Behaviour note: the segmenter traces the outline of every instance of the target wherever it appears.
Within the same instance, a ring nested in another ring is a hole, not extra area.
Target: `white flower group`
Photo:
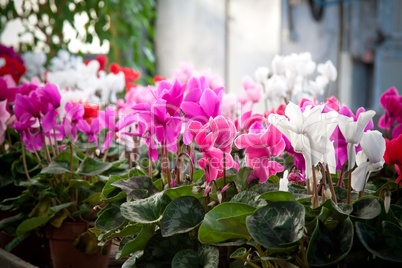
[[[271,73],[267,67],[261,67],[256,70],[255,75],[256,81],[264,85],[265,90],[263,98],[270,101],[273,107],[276,107],[285,100],[289,101],[292,100],[296,102],[301,100],[303,98],[307,98],[311,99],[323,95],[327,86],[337,78],[337,70],[331,61],[328,61],[324,64],[316,64],[312,59],[311,53],[307,53],[295,54],[296,53],[286,56],[276,55],[273,59],[271,65],[272,70]],[[313,75],[316,70],[319,74],[313,79],[309,78]]]

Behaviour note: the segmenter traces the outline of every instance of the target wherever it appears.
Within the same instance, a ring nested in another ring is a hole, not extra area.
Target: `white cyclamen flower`
[[[27,52],[22,55],[24,62],[25,66],[27,66],[27,69],[25,74],[23,75],[25,76],[29,79],[31,79],[36,76],[42,77],[45,71],[44,64],[45,66],[46,60],[47,58],[45,53],[43,52]]]
[[[289,183],[288,178],[288,174],[289,174],[288,170],[285,170],[283,174],[283,178],[280,179],[279,184],[279,191],[286,191],[287,193],[288,189],[288,185]]]
[[[333,61],[328,60],[325,64],[319,64],[317,68],[317,71],[324,76],[331,82],[333,82],[336,80],[337,76],[337,71],[335,67],[332,62]]]
[[[332,142],[329,139],[336,126],[338,114],[337,112],[333,111],[326,113],[321,113],[325,105],[314,106],[316,107],[307,106],[303,113],[299,106],[291,102],[290,101],[285,110],[286,117],[281,115],[270,114],[268,118],[269,123],[273,124],[279,130],[288,138],[295,151],[303,154],[305,161],[307,178],[311,177],[312,173],[311,167],[316,165],[320,162],[328,163],[331,166],[335,166],[334,160],[336,156],[329,156],[329,154],[335,154]]]
[[[281,75],[284,74],[287,68],[286,63],[286,57],[281,56],[279,55],[275,55],[272,61],[271,66],[272,64],[272,69],[273,73],[277,75]]]
[[[255,76],[256,81],[260,83],[264,82],[267,78],[268,80],[269,70],[267,67],[259,67],[255,72],[254,76]]]
[[[351,187],[356,191],[363,191],[364,187],[366,183],[370,173],[374,171],[380,170],[385,162],[383,156],[385,152],[386,145],[385,140],[382,135],[379,131],[375,130],[376,131],[368,131],[363,134],[360,144],[363,150],[357,154],[356,161],[358,167],[352,172]]]
[[[356,123],[353,118],[342,115],[339,115],[339,122],[338,122],[340,130],[344,136],[345,140],[348,144],[347,146],[348,158],[348,169],[350,170],[354,167],[355,163],[356,155],[355,147],[359,144],[362,138],[365,128],[369,122],[375,114],[375,111],[370,110],[360,114]]]

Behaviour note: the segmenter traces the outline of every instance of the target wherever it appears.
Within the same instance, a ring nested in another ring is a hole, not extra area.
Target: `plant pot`
[[[88,224],[84,222],[64,222],[60,228],[56,228],[50,225],[46,226],[46,235],[49,239],[52,262],[53,264],[53,268],[72,268],[76,267],[95,268],[107,268],[110,250],[110,244],[108,247],[106,255],[102,255],[101,250],[94,254],[84,254],[75,247],[73,243],[78,236],[88,230]]]

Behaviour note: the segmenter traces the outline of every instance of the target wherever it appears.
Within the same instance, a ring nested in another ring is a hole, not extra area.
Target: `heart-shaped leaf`
[[[344,258],[349,252],[352,247],[353,243],[353,235],[354,237],[353,225],[350,219],[347,218],[340,222],[339,222],[335,229],[331,230],[325,227],[321,220],[317,220],[317,225],[315,229],[311,238],[307,252],[307,260],[310,265],[315,266],[320,266],[333,264],[338,262]]]
[[[107,232],[117,228],[125,221],[125,218],[121,215],[120,206],[120,205],[122,201],[115,201],[117,202],[110,203],[105,207],[98,213],[98,216],[95,222],[95,227],[102,230]]]
[[[174,188],[172,188],[166,189],[164,193],[168,196],[173,200],[180,197],[185,196],[192,196],[198,199],[199,197],[200,199],[203,195],[203,192],[197,193],[193,193],[193,187],[197,185],[195,184],[191,185],[187,185]]]
[[[170,236],[179,233],[184,233],[189,231],[197,227],[199,223],[204,219],[205,211],[202,205],[197,198],[190,196],[184,196],[176,199],[171,202],[166,208],[163,217],[161,221],[161,232],[163,237]]]
[[[167,206],[171,201],[171,199],[163,193],[159,193],[147,198],[131,202],[126,202],[122,204],[120,208],[122,216],[134,222],[143,223],[151,223],[158,222],[162,217],[163,212]]]
[[[384,221],[383,224],[383,229],[381,233],[374,228],[364,223],[360,222],[356,222],[356,232],[358,237],[361,242],[369,252],[380,258],[390,261],[397,262],[402,262],[402,242],[401,244],[402,231],[400,227],[390,222]]]
[[[247,217],[247,227],[252,237],[260,244],[267,248],[275,250],[280,249],[284,249],[293,243],[295,243],[302,238],[303,234],[305,210],[303,205],[296,202],[276,202],[267,205],[261,208],[257,209],[253,215]]]
[[[159,192],[155,186],[150,178],[146,176],[140,176],[136,177],[133,177],[127,180],[119,180],[112,183],[110,184],[117,187],[118,187],[127,194],[127,201],[131,201],[131,200],[133,196],[135,200],[143,199],[143,196],[136,190],[141,190],[146,193],[146,197],[151,196]]]
[[[267,203],[265,200],[261,199],[259,199],[260,195],[255,192],[251,191],[242,191],[234,196],[230,201],[230,202],[235,203],[241,203],[249,205],[254,207],[258,207],[266,205]]]
[[[350,216],[361,219],[372,219],[378,216],[381,212],[381,206],[377,200],[378,199],[372,198],[363,198],[356,201],[352,204],[353,206],[353,210],[350,214]]]
[[[216,243],[225,241],[229,239],[238,238],[251,238],[248,236],[240,233],[235,229],[227,227],[218,220],[221,219],[231,217],[235,218],[243,215],[248,216],[255,212],[255,208],[251,206],[245,204],[237,203],[222,203],[217,206],[210,211],[206,214],[204,220],[201,225],[198,232],[198,236],[200,241],[205,244],[212,243]],[[239,220],[233,223],[234,225],[238,225],[238,227],[244,229],[246,223]],[[240,227],[242,224],[244,227]]]
[[[86,157],[82,163],[81,163],[76,172],[77,174],[89,176],[93,176],[98,175],[109,169],[113,166],[113,164],[108,162],[102,162],[92,158],[88,157]]]
[[[282,191],[274,191],[270,192],[267,192],[261,195],[260,198],[266,200],[267,202],[271,202],[288,201],[296,201],[292,194],[293,193]]]
[[[143,250],[144,250],[147,243],[152,236],[153,236],[155,227],[153,224],[144,224],[142,227],[141,231],[139,233],[132,241],[125,243],[121,250],[116,255],[116,259],[120,259],[123,258],[136,251]]]
[[[172,261],[172,265],[171,267],[183,268],[194,267],[199,267],[198,264],[198,257],[197,253],[193,250],[189,249],[185,249],[178,252],[177,253],[174,257]]]
[[[202,268],[217,268],[219,264],[219,250],[215,247],[208,245],[203,245],[198,251],[197,253],[198,257],[198,261]]]

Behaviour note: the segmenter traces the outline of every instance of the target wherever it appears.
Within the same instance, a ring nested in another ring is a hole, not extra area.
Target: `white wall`
[[[164,0],[157,3],[158,20],[156,26],[156,41],[157,73],[163,76],[170,76],[170,70],[178,68],[181,61],[193,62],[195,70],[202,70],[208,68],[225,78],[227,92],[240,92],[242,85],[242,79],[244,75],[253,76],[256,69],[261,66],[268,66],[274,55],[279,53],[280,43],[280,32],[281,0],[228,0],[226,5],[225,0]],[[229,15],[228,26],[228,44],[225,48],[225,15],[226,7]],[[225,52],[228,58],[225,64]]]

